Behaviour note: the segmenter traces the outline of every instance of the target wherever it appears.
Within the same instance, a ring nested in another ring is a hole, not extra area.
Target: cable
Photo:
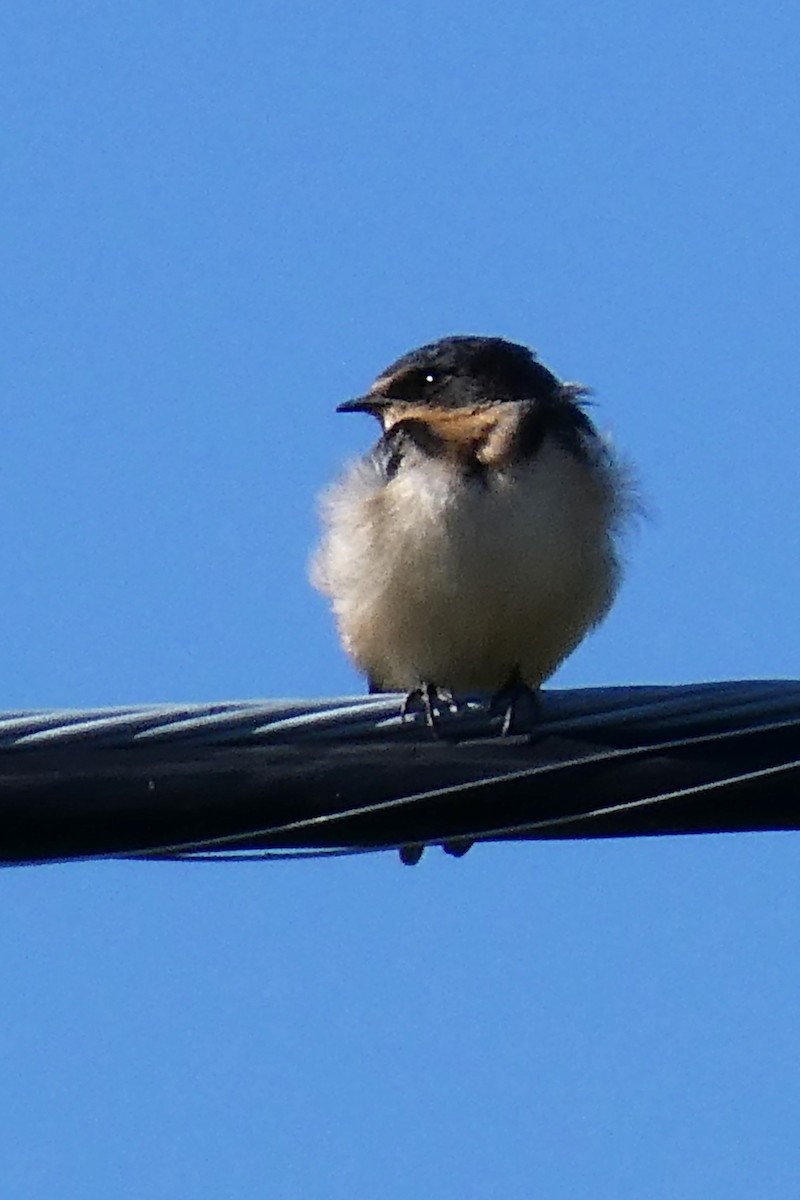
[[[458,711],[431,730],[419,720],[402,716],[402,697],[393,695],[343,698],[12,713],[0,714],[0,861],[6,864],[116,858],[155,861],[275,861],[279,859],[338,857],[413,844],[554,836],[575,837],[800,827],[796,747],[800,724],[800,684],[790,681],[734,681],[680,686],[545,691],[526,733],[503,738],[485,697],[459,697]]]

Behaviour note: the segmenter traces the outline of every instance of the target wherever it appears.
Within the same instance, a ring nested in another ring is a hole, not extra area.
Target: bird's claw
[[[458,858],[463,857],[471,848],[474,844],[474,839],[465,837],[461,838],[451,839],[442,843],[444,851],[449,855]]]
[[[508,736],[518,733],[528,733],[540,712],[539,692],[529,687],[516,673],[508,681],[492,698],[490,705],[490,715],[495,716],[502,714],[503,718],[501,729],[501,736]]]
[[[415,866],[420,860],[426,847],[423,843],[410,843],[399,848],[399,854],[402,864],[409,866]],[[473,839],[466,837],[447,840],[441,843],[443,850],[449,855],[459,858],[466,854],[474,843]]]
[[[420,860],[424,851],[424,845],[420,843],[413,843],[399,847],[399,856],[403,864],[409,866],[415,866]]]
[[[434,684],[425,683],[408,693],[404,701],[402,711],[402,717],[412,715],[416,712],[422,712],[425,717],[425,722],[431,730],[435,730],[437,721],[446,714],[455,714],[457,710],[452,691],[438,687]]]

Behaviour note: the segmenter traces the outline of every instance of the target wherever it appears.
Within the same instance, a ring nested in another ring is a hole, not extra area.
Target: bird
[[[528,347],[497,336],[447,336],[409,351],[381,371],[366,393],[337,405],[339,413],[365,413],[379,420],[381,435],[369,454],[348,466],[321,498],[322,536],[311,566],[312,583],[330,600],[344,649],[373,691],[398,691],[421,698],[430,724],[457,694],[487,693],[512,706],[522,693],[534,694],[611,608],[621,580],[620,534],[634,505],[629,470],[587,414],[588,390],[579,384],[563,382]]]

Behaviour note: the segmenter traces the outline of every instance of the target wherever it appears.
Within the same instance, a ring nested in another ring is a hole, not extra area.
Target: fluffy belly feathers
[[[533,461],[473,479],[460,474],[449,463],[424,460],[404,466],[387,484],[368,463],[357,464],[325,497],[326,533],[312,569],[315,584],[331,598],[345,647],[358,668],[386,689],[411,690],[424,682],[463,691],[498,689],[518,670],[526,684],[539,686],[608,610],[616,590],[619,570],[613,540],[613,489],[611,479],[575,460],[555,442],[547,441]]]

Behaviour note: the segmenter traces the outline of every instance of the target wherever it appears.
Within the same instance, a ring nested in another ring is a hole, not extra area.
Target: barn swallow
[[[379,375],[366,394],[339,405],[337,412],[364,412],[378,418],[382,433],[371,453],[348,468],[323,498],[324,534],[312,565],[312,581],[331,601],[344,648],[373,691],[403,691],[423,696],[428,714],[450,693],[489,692],[513,697],[521,688],[535,691],[609,611],[621,579],[618,535],[631,506],[628,474],[586,414],[586,388],[559,380],[528,348],[497,337],[453,336],[422,346],[396,360]]]

